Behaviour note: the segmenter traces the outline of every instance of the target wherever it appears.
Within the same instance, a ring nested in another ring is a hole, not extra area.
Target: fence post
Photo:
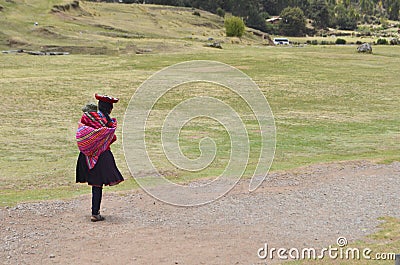
[[[400,254],[396,254],[395,259],[395,265],[400,265]]]

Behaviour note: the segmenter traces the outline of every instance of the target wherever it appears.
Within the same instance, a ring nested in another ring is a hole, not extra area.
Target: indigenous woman
[[[77,163],[76,172],[76,183],[87,183],[92,186],[92,211],[91,222],[103,221],[105,218],[100,215],[100,208],[102,196],[102,191],[103,185],[113,186],[123,181],[123,177],[117,167],[112,153],[109,146],[116,141],[115,131],[117,127],[117,121],[109,116],[113,108],[113,104],[118,102],[117,98],[95,94],[95,97],[98,101],[98,112],[95,105],[88,105],[82,109],[84,112],[80,121],[76,136],[77,141],[80,152]]]

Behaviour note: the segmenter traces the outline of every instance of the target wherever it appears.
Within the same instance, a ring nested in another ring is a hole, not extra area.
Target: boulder
[[[399,40],[395,38],[390,39],[390,43],[389,41],[390,45],[398,45],[399,44]]]
[[[367,43],[365,43],[361,44],[359,47],[358,45],[357,51],[360,53],[372,53],[372,48],[371,44]]]
[[[222,49],[222,47],[220,43],[221,42],[212,42],[214,43],[210,43],[206,44],[207,47],[218,48],[218,49]]]

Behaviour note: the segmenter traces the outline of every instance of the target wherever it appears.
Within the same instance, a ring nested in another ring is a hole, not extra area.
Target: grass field
[[[107,56],[93,56],[77,55],[54,57],[37,57],[26,55],[1,55],[2,66],[0,83],[3,101],[2,131],[4,136],[1,141],[0,204],[7,205],[22,201],[64,197],[68,197],[89,191],[85,186],[74,184],[75,164],[77,152],[74,136],[82,105],[92,100],[95,92],[111,94],[121,98],[113,113],[122,124],[125,109],[136,88],[154,72],[172,64],[194,59],[217,60],[234,66],[245,72],[258,84],[271,105],[277,128],[277,148],[272,170],[283,170],[323,162],[366,159],[386,163],[399,159],[399,132],[400,118],[398,108],[399,96],[399,47],[376,47],[373,55],[359,55],[352,46],[338,47],[334,46],[294,48],[231,46],[227,45],[224,51],[202,48],[195,52],[163,54]],[[129,178],[120,140],[112,146],[119,166],[128,180],[117,189],[132,189],[136,184]],[[188,156],[198,156],[197,142],[189,139],[199,135],[195,124],[184,132],[188,140],[183,147]],[[227,137],[222,127],[214,127],[213,137]],[[230,99],[220,90],[216,90],[221,98]],[[258,143],[255,137],[251,148],[257,148]],[[256,161],[253,156],[249,164],[250,169]],[[222,163],[212,170],[219,172]],[[185,177],[178,172],[178,179]],[[121,137],[121,128],[116,134]],[[205,129],[200,135],[208,134]]]

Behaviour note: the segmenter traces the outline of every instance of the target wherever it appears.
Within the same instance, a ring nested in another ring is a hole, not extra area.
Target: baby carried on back
[[[116,119],[111,119],[105,115],[101,112],[97,112],[92,106],[88,105],[83,108],[84,112],[80,121],[78,125],[78,129],[76,133],[76,138],[79,150],[86,156],[86,161],[90,170],[96,165],[98,158],[104,151],[109,150],[110,146],[116,139],[115,132],[117,125]]]

